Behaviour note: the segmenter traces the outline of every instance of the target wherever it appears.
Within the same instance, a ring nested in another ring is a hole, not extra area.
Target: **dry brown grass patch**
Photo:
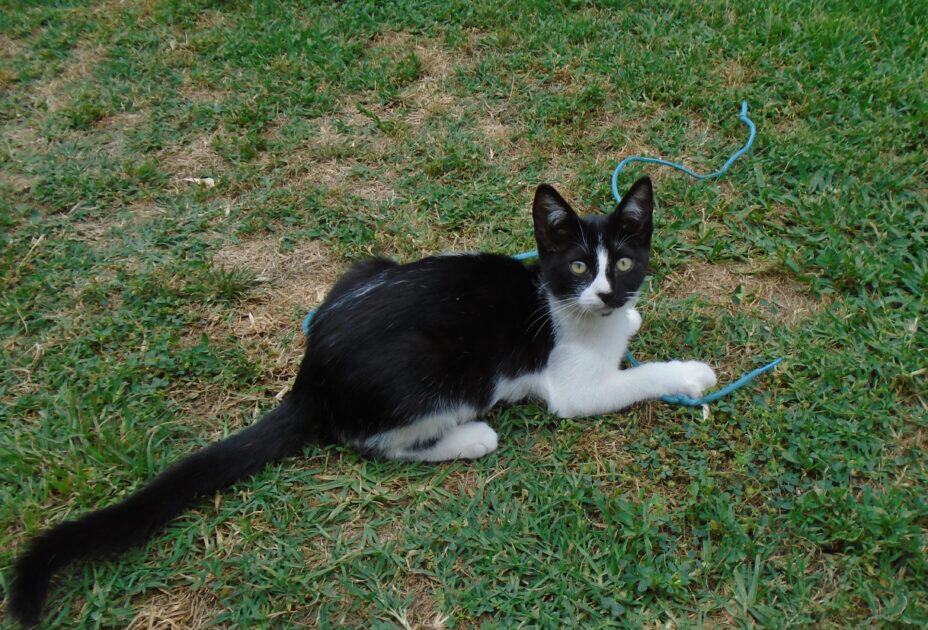
[[[319,117],[314,121],[315,127],[313,137],[304,145],[295,149],[288,163],[302,166],[305,161],[319,161],[344,154],[357,155],[367,151],[373,155],[379,155],[387,144],[387,140],[375,126],[371,118],[359,110],[360,98],[347,98],[341,102],[334,113]],[[377,116],[384,117],[388,115],[383,108],[377,105],[361,105]],[[271,135],[281,132],[271,130]]]
[[[178,178],[178,185],[187,185],[179,180],[185,177],[210,177],[217,178],[225,169],[224,163],[221,157],[213,150],[212,146],[216,133],[198,135],[184,146],[168,151],[163,157],[161,163],[166,171]]]
[[[30,150],[34,150],[38,147],[46,149],[49,142],[39,134],[37,129],[33,126],[22,122],[2,127],[2,134],[5,141],[13,148],[20,151]]]
[[[375,202],[383,202],[395,198],[397,194],[391,183],[396,177],[395,173],[389,173],[381,177],[373,176],[369,174],[360,175],[353,172],[363,165],[359,160],[348,158],[332,158],[324,161],[311,161],[301,165],[301,172],[295,181],[298,189],[309,185],[322,187],[329,190],[340,191]]]
[[[35,184],[34,179],[20,173],[13,173],[5,171],[0,171],[0,185],[7,187],[13,194],[21,194],[27,192]]]
[[[400,588],[402,596],[413,598],[409,606],[401,610],[390,611],[391,619],[405,630],[439,630],[448,627],[448,616],[443,613],[435,598],[436,587],[435,583],[426,577],[415,573],[411,573],[406,575]]]
[[[369,115],[362,112],[358,106],[364,100],[359,97],[347,97],[341,101],[335,114],[319,118],[318,140],[321,144],[330,145],[346,140],[353,145],[358,140],[354,137],[346,136],[336,131],[334,124],[336,120],[353,129],[360,129],[372,126],[373,122]],[[364,107],[379,117],[388,114],[380,105],[371,104]]]
[[[29,155],[43,155],[49,152],[50,144],[48,140],[41,136],[36,128],[25,121],[17,121],[0,128],[0,135],[4,140],[12,159],[11,163],[0,169],[0,180],[15,193],[23,193],[33,187],[36,182],[36,178],[24,172],[16,170],[22,169],[25,162],[24,158]]]
[[[127,630],[168,630],[205,628],[212,625],[212,620],[222,611],[217,597],[208,590],[193,590],[189,588],[176,588],[171,590],[161,589],[146,599],[138,613],[127,626]]]
[[[342,100],[334,113],[317,118],[312,138],[303,145],[288,151],[284,175],[298,186],[309,184],[347,192],[375,202],[389,200],[395,196],[392,172],[378,179],[355,177],[352,172],[359,166],[381,166],[391,146],[396,146],[398,137],[410,132],[418,134],[432,116],[442,114],[463,115],[463,108],[458,98],[447,92],[447,83],[454,67],[471,62],[467,56],[461,63],[436,43],[418,39],[406,32],[390,32],[372,41],[372,47],[382,50],[382,54],[397,57],[410,53],[415,54],[422,64],[422,76],[401,91],[396,107],[387,107],[360,94],[349,95]],[[485,126],[487,133],[495,137],[508,136],[508,129],[496,122],[488,121]],[[281,134],[280,130],[269,130],[270,137]]]
[[[39,85],[36,89],[36,97],[40,102],[44,102],[48,110],[52,112],[59,110],[66,105],[67,97],[79,83],[88,81],[95,66],[101,62],[104,56],[105,50],[99,46],[95,46],[88,42],[81,42],[72,50],[70,58],[65,62],[57,75],[52,79]]]
[[[721,77],[724,84],[728,87],[734,89],[742,89],[751,82],[752,76],[752,72],[737,60],[731,59],[717,66],[717,71]]]
[[[387,50],[407,47],[413,39],[413,35],[405,31],[388,31],[378,35],[372,40],[371,45],[376,48],[381,48]]]
[[[304,165],[305,173],[300,182],[306,181],[328,189],[341,189],[351,178],[351,173],[358,165],[357,161],[348,159],[334,159],[311,163]]]
[[[23,49],[23,44],[19,41],[10,37],[4,33],[0,33],[0,57],[7,59],[11,59],[20,55]]]
[[[196,25],[196,30],[218,29],[230,26],[234,18],[220,9],[202,10],[197,16]]]
[[[189,331],[181,343],[192,345],[197,344],[203,334],[216,343],[226,343],[230,337],[242,348],[249,360],[261,367],[263,392],[243,393],[231,388],[186,389],[170,393],[174,402],[189,418],[207,421],[204,430],[210,439],[218,439],[223,432],[216,424],[217,416],[228,416],[232,425],[246,425],[258,417],[263,406],[274,396],[281,398],[291,386],[303,351],[303,337],[299,330],[303,314],[320,302],[337,276],[338,267],[319,242],[305,242],[289,253],[281,251],[279,239],[270,236],[226,245],[214,254],[213,267],[231,269],[247,269],[255,274],[259,283],[249,300],[236,306],[231,312],[215,312],[208,315],[204,326]]]
[[[392,198],[396,194],[391,182],[396,175],[391,171],[379,178],[368,176],[358,177],[352,172],[361,167],[377,168],[383,165],[387,152],[395,140],[377,128],[371,118],[359,110],[359,99],[345,99],[335,113],[317,118],[314,122],[314,132],[311,138],[298,146],[289,149],[281,156],[285,163],[275,170],[283,180],[299,189],[308,186],[343,191],[377,202]],[[389,120],[392,114],[380,106],[371,104],[362,106],[383,120]],[[281,127],[269,130],[269,136],[280,138],[286,133]]]
[[[130,217],[123,222],[123,226],[134,225],[148,221],[157,217],[164,216],[166,211],[162,208],[158,207],[155,202],[148,200],[135,200],[126,208],[130,213]]]
[[[579,459],[594,463],[596,469],[593,475],[604,475],[609,474],[609,467],[606,462],[612,462],[622,467],[633,462],[633,458],[628,454],[627,445],[628,440],[623,432],[616,431],[614,427],[595,425],[592,429],[584,432],[573,446],[572,451],[577,454]]]
[[[489,113],[478,118],[477,126],[486,138],[495,142],[504,142],[508,141],[512,138],[513,132],[511,126],[504,123],[499,120],[494,113]]]
[[[351,188],[352,193],[362,198],[375,202],[384,202],[396,198],[397,194],[391,183],[397,175],[389,172],[383,179],[370,177],[364,178],[356,182]]]
[[[264,395],[242,394],[233,388],[199,387],[172,390],[167,394],[183,413],[185,423],[211,442],[218,441],[226,435],[217,417],[230,417],[230,433],[254,422],[260,415],[262,406],[266,406],[271,397]],[[212,337],[208,331],[207,336]]]
[[[243,315],[243,321],[249,330],[278,330],[281,325],[292,326],[291,315],[294,308],[307,309],[321,301],[338,274],[338,266],[320,241],[304,241],[290,251],[281,251],[281,239],[271,236],[228,244],[214,254],[214,265],[249,269],[255,272],[262,284],[257,297],[247,304],[248,313]]]
[[[447,85],[455,68],[465,66],[472,63],[473,59],[464,56],[461,60],[454,60],[451,54],[433,42],[421,42],[411,43],[407,37],[402,44],[417,57],[422,65],[423,72],[421,77],[401,93],[400,98],[406,108],[410,110],[406,116],[406,121],[415,128],[421,128],[430,117],[436,114],[449,113],[459,117],[463,110],[458,98],[448,92]]]
[[[292,378],[293,368],[302,351],[302,336],[290,334],[299,329],[302,314],[321,302],[338,275],[339,266],[319,242],[311,241],[301,243],[292,251],[282,253],[279,238],[270,236],[227,245],[214,254],[214,265],[220,267],[249,269],[255,273],[260,283],[252,298],[229,316],[211,324],[230,333],[243,343],[247,352],[269,370],[274,381],[282,385],[288,384]]]
[[[660,112],[653,112],[646,115],[627,117],[618,112],[603,112],[578,123],[571,135],[577,138],[590,138],[588,147],[584,142],[575,143],[575,148],[567,149],[530,142],[523,138],[519,138],[514,127],[498,121],[507,111],[503,109],[484,119],[478,126],[491,139],[501,138],[509,141],[505,154],[499,157],[508,161],[512,172],[517,173],[524,169],[526,164],[537,159],[542,159],[545,165],[540,180],[553,184],[563,195],[579,209],[583,208],[584,201],[579,195],[583,192],[579,186],[580,166],[592,158],[598,169],[605,174],[610,174],[617,162],[625,157],[633,155],[660,156],[660,152],[645,141],[652,124],[660,119]],[[657,183],[669,173],[656,170],[650,175]]]
[[[196,104],[217,103],[221,103],[229,97],[228,91],[219,89],[212,89],[194,84],[187,79],[179,90],[180,95],[190,102]]]
[[[388,223],[379,235],[378,242],[383,251],[389,252],[390,257],[399,260],[417,259],[427,255],[445,252],[458,252],[475,251],[476,233],[470,229],[436,229],[435,222],[439,219],[410,204],[400,204],[395,208],[391,208]]]
[[[604,172],[610,172],[618,161],[631,155],[640,155],[660,157],[676,157],[674,156],[661,156],[659,151],[645,140],[653,135],[652,130],[661,123],[663,116],[662,110],[657,109],[644,113],[634,113],[619,111],[603,110],[591,116],[588,121],[582,122],[581,134],[596,138],[592,153],[596,163],[604,168]],[[652,178],[659,177],[662,173],[658,170],[652,174]]]
[[[611,424],[596,423],[583,433],[571,449],[576,455],[569,466],[580,469],[583,473],[597,479],[614,493],[657,494],[666,499],[672,506],[683,499],[686,491],[685,485],[669,480],[656,480],[648,476],[634,473],[635,457],[628,450],[628,432]],[[656,418],[660,413],[656,407],[659,403],[647,403],[635,406],[639,413],[639,419],[635,433],[639,435],[650,433]],[[663,447],[656,447],[656,452],[662,459],[670,456]]]
[[[158,207],[154,202],[146,200],[139,200],[133,202],[125,208],[129,213],[119,213],[113,212],[110,216],[90,218],[72,222],[71,229],[85,241],[91,244],[98,249],[108,246],[120,240],[125,234],[133,232],[138,226],[164,214],[164,210]]]
[[[13,59],[19,56],[22,52],[23,46],[19,41],[13,39],[0,32],[0,59]],[[15,78],[15,74],[12,70],[0,68],[0,87],[5,87],[13,83]]]
[[[132,111],[121,111],[108,116],[102,119],[96,123],[95,127],[117,133],[122,133],[135,127],[145,118],[145,112],[137,110]]]
[[[111,223],[95,218],[77,221],[72,223],[72,229],[82,240],[95,246],[98,246],[109,241],[108,236],[111,227]]]
[[[393,31],[382,34],[374,40],[373,46],[378,49],[382,49],[384,53],[399,56],[409,52],[414,52],[422,65],[425,80],[432,78],[442,79],[448,76],[453,66],[450,54],[436,43],[418,38],[412,34],[404,31]]]
[[[127,147],[128,132],[137,127],[147,115],[147,111],[140,110],[120,111],[104,117],[96,122],[90,131],[73,131],[63,134],[89,138],[96,142],[99,149],[104,151],[113,156],[122,156]]]
[[[659,291],[654,295],[680,299],[693,295],[698,295],[713,305],[735,310],[754,309],[767,319],[786,325],[792,325],[813,315],[820,310],[822,304],[809,295],[800,283],[781,274],[763,271],[757,272],[749,268],[718,264],[698,263],[675,271],[667,277]],[[733,297],[737,290],[740,295],[740,304],[734,304]]]
[[[506,475],[507,468],[502,468],[499,463],[495,469],[479,469],[469,466],[463,469],[452,472],[441,482],[441,487],[449,492],[463,496],[474,497],[477,492],[491,486],[497,480]],[[551,454],[550,445],[546,442],[548,450],[544,456],[537,459],[545,459]]]

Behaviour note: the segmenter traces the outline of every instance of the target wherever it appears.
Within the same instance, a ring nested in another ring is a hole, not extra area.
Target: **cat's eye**
[[[588,268],[586,263],[582,261],[577,260],[570,263],[570,268],[571,272],[577,275],[585,274]]]
[[[617,261],[616,265],[616,269],[620,272],[625,272],[632,268],[633,262],[631,258],[626,257],[622,257]]]

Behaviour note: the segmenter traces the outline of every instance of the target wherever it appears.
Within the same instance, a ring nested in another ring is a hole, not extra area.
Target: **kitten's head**
[[[644,177],[635,182],[611,214],[580,217],[552,187],[544,184],[538,187],[533,204],[534,227],[542,276],[547,289],[556,300],[578,307],[581,311],[605,315],[622,306],[639,291],[647,271],[652,230],[653,194],[650,178]]]

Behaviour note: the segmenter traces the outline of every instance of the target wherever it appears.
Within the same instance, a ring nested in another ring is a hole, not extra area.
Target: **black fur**
[[[466,404],[476,409],[487,409],[497,378],[542,369],[554,342],[536,267],[529,267],[506,256],[479,254],[431,257],[402,266],[384,260],[367,261],[339,281],[313,318],[304,359],[294,388],[318,403],[312,423],[332,441],[351,442],[402,425],[445,406]]]
[[[558,299],[574,296],[583,285],[569,269],[571,260],[585,260],[595,270],[594,242],[608,246],[611,266],[620,255],[634,258],[634,270],[613,276],[615,289],[607,304],[620,307],[628,292],[637,290],[645,273],[651,233],[651,184],[645,179],[636,183],[616,212],[606,217],[580,218],[550,186],[539,187],[533,211],[541,264],[527,266],[506,256],[486,254],[438,256],[403,265],[377,258],[357,264],[336,283],[313,319],[305,353],[293,388],[282,404],[253,426],[187,457],[117,504],[51,528],[35,537],[15,562],[7,610],[26,626],[38,621],[52,575],[71,561],[96,558],[145,541],[199,496],[208,495],[258,471],[268,463],[294,453],[309,442],[357,444],[365,438],[401,426],[450,405],[465,404],[482,411],[490,405],[497,379],[543,370],[555,341],[546,290]]]

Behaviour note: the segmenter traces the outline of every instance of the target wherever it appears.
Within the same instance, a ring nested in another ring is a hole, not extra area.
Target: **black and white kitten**
[[[703,363],[672,361],[619,370],[629,338],[637,332],[642,320],[634,305],[647,270],[652,229],[653,194],[650,179],[637,181],[612,214],[580,218],[552,187],[543,184],[536,191],[532,212],[540,262],[528,266],[507,256],[484,254],[435,256],[405,265],[377,258],[355,265],[335,284],[313,319],[304,356],[294,386],[281,405],[248,428],[185,458],[118,504],[63,523],[38,535],[16,561],[8,606],[12,615],[26,625],[37,623],[53,572],[74,560],[94,558],[144,541],[198,496],[212,493],[313,442],[351,444],[368,456],[429,462],[478,458],[497,449],[497,433],[478,418],[498,402],[533,398],[545,401],[551,411],[562,417],[602,414],[667,394],[697,397],[716,382],[713,370]]]

